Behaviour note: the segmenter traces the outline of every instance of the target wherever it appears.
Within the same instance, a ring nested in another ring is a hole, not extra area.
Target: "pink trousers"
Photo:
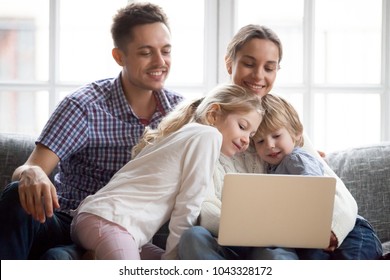
[[[119,225],[93,214],[85,213],[81,213],[73,219],[71,227],[71,235],[74,242],[87,250],[92,250],[94,253],[95,259],[108,260],[134,260],[145,259],[152,260],[161,259],[161,256],[164,252],[164,250],[150,243],[143,246],[141,252],[139,249],[132,235],[124,228]]]

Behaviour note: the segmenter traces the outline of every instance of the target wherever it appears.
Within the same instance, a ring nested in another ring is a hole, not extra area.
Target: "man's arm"
[[[59,208],[59,204],[55,187],[50,180],[48,176],[55,168],[59,161],[58,156],[44,145],[38,143],[25,164],[17,168],[14,172],[12,178],[15,181],[19,181],[19,197],[21,205],[26,212],[42,223],[46,221],[46,216],[50,218],[53,214],[53,208]]]

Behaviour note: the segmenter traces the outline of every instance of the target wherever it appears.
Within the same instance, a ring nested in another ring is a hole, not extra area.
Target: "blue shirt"
[[[296,147],[291,153],[285,156],[281,162],[277,165],[268,165],[267,172],[271,174],[282,174],[299,175],[324,176],[324,169],[322,163],[316,158],[300,148]]]
[[[154,93],[158,105],[149,122],[138,118],[132,110],[125,97],[121,84],[120,74],[117,78],[100,80],[80,88],[62,100],[48,121],[37,141],[50,149],[60,158],[59,171],[55,176],[54,180],[62,212],[69,213],[71,209],[75,209],[84,198],[105,186],[114,174],[131,159],[131,149],[138,141],[147,126],[155,129],[162,118],[178,104],[184,98],[180,95],[164,89]]]

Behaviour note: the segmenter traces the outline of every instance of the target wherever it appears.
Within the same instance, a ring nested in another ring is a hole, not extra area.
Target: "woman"
[[[201,224],[205,227],[194,227],[184,233],[179,245],[179,254],[181,259],[229,259],[233,258],[264,259],[294,259],[298,257],[302,259],[376,259],[381,256],[382,250],[380,242],[369,223],[357,214],[357,206],[355,200],[343,183],[313,148],[308,136],[304,135],[304,149],[322,162],[324,166],[325,175],[336,177],[337,181],[332,228],[328,248],[311,250],[307,249],[294,251],[280,248],[266,248],[249,250],[241,248],[228,248],[219,246],[214,237],[206,228],[218,228],[220,209],[220,205],[203,205],[200,218]],[[247,25],[239,30],[228,45],[225,60],[227,70],[233,83],[241,86],[260,97],[269,93],[273,87],[283,54],[281,42],[276,34],[267,27],[256,25]],[[223,167],[214,176],[215,189],[222,188],[223,177],[226,172],[264,172],[253,147],[249,147],[245,153],[240,153],[231,160],[223,157],[219,158]]]

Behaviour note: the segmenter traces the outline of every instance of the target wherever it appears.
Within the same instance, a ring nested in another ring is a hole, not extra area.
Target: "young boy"
[[[321,162],[317,159],[302,149],[303,144],[303,126],[296,111],[291,104],[282,98],[271,94],[268,94],[262,97],[262,105],[265,111],[263,119],[253,139],[257,153],[264,162],[265,172],[273,174],[311,175],[316,176],[320,176],[324,175],[324,170]]]

